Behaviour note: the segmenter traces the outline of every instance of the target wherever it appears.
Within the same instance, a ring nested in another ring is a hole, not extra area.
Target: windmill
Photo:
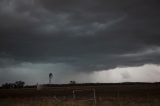
[[[53,74],[51,73],[49,73],[49,84],[51,84],[51,80],[53,76]]]

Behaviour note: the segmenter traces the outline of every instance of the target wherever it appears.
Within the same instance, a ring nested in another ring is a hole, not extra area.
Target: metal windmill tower
[[[49,84],[51,84],[51,79],[53,78],[53,74],[51,73],[49,73]]]

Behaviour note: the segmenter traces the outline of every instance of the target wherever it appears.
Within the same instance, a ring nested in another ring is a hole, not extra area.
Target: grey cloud
[[[20,62],[29,62],[34,63],[38,62],[45,63],[61,63],[68,64],[75,67],[75,70],[79,71],[83,71],[90,72],[95,70],[108,69],[113,68],[119,66],[135,66],[144,64],[148,63],[152,63],[159,64],[158,56],[160,56],[157,52],[149,55],[135,57],[131,56],[124,57],[121,55],[129,54],[133,54],[137,52],[152,48],[153,47],[160,47],[159,39],[160,41],[159,32],[160,23],[159,16],[160,18],[159,9],[159,0],[151,0],[134,0],[130,1],[126,0],[121,1],[115,0],[88,0],[84,1],[76,0],[63,1],[55,0],[36,0],[35,2],[31,1],[17,0],[8,0],[6,1],[2,0],[0,3],[0,56],[4,58],[10,58],[14,60]]]

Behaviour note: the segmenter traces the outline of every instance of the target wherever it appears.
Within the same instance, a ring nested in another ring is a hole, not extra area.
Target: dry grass
[[[55,98],[51,97],[37,97],[35,98],[11,98],[1,99],[0,102],[0,106],[95,106],[95,104],[91,101],[81,101],[65,100],[55,100]],[[148,99],[148,100],[144,98],[129,98],[125,97],[127,98],[104,98],[100,100],[98,100],[97,106],[160,106],[160,99]]]
[[[88,103],[82,102],[76,101],[76,102],[72,100],[63,101],[57,100],[53,99],[55,98],[49,97],[42,97],[40,98],[10,98],[4,99],[2,100],[1,98],[0,105],[1,106],[87,106],[90,104]]]
[[[141,84],[143,85],[116,85],[96,86],[90,86],[84,87],[86,86],[78,87],[79,86],[73,87],[57,87],[43,88],[42,90],[38,91],[35,89],[1,89],[0,92],[0,106],[95,106],[94,101],[80,101],[78,100],[84,99],[89,99],[93,98],[93,93],[87,91],[83,92],[76,92],[76,98],[77,100],[73,100],[72,90],[77,89],[92,89],[92,88],[96,89],[96,97],[97,102],[96,106],[160,106],[160,85],[148,84],[150,85],[145,85]],[[57,98],[54,97],[56,96]]]

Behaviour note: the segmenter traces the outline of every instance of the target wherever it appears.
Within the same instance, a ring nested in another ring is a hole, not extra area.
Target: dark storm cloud
[[[48,62],[69,64],[75,67],[75,70],[81,70],[88,71],[106,69],[113,68],[119,66],[135,66],[144,64],[149,63],[153,63],[157,64],[160,62],[158,59],[160,56],[159,46],[160,34],[159,28],[160,28],[160,10],[159,6],[160,2],[157,0],[121,0],[84,0],[86,1],[78,0],[31,0],[27,1],[23,0],[2,0],[0,3],[0,56],[4,58],[11,59],[22,63],[26,61],[31,62],[35,62],[46,63]],[[150,51],[150,50],[154,52],[148,52],[148,54],[144,54],[145,51]],[[6,63],[2,60],[3,64]]]

